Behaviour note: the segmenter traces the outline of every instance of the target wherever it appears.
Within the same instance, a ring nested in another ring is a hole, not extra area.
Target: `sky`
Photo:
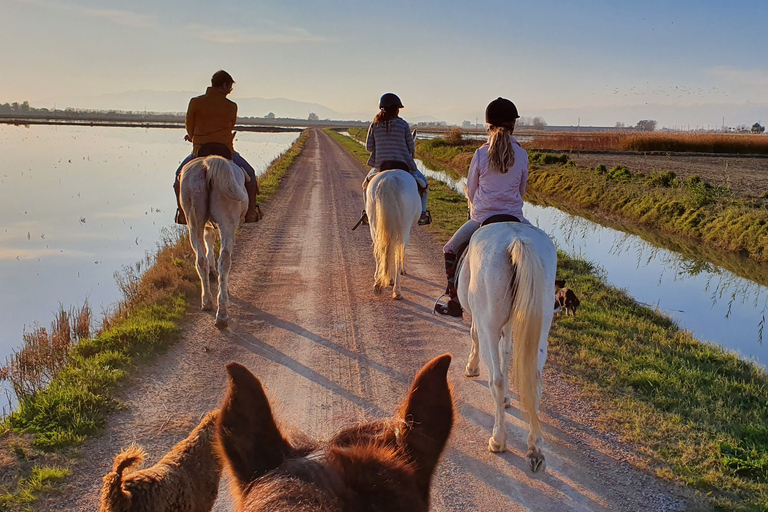
[[[322,105],[346,118],[373,118],[381,93],[396,92],[404,102],[403,119],[431,117],[453,123],[482,121],[485,106],[499,95],[513,100],[522,116],[541,116],[550,125],[614,126],[617,121],[632,126],[640,119],[656,119],[660,127],[734,126],[768,121],[768,5],[763,1],[551,1],[368,1],[334,0],[295,1],[105,0],[0,0],[0,103],[27,100],[32,106],[89,107],[98,99],[140,90],[145,96],[168,91],[203,93],[213,72],[221,68],[231,73],[237,84],[230,98],[283,98]],[[165,111],[184,111],[187,101],[168,99]],[[240,115],[264,116],[267,112],[244,112]]]

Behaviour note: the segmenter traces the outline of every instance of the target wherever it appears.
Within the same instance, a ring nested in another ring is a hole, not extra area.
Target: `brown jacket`
[[[193,154],[196,155],[201,145],[206,143],[213,142],[225,144],[234,152],[233,141],[233,130],[236,122],[237,112],[237,104],[229,100],[221,90],[208,87],[205,94],[191,99],[188,108],[185,121],[185,128],[193,143]]]

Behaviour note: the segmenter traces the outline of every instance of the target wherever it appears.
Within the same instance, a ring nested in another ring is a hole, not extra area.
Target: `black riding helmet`
[[[491,125],[498,126],[514,122],[519,117],[517,109],[512,101],[499,97],[488,105],[486,109],[486,122]]]
[[[379,109],[385,109],[393,107],[404,108],[400,99],[396,94],[392,93],[386,93],[381,97],[379,105]]]

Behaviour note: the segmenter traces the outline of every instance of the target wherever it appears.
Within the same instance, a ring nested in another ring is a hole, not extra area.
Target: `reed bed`
[[[527,149],[559,151],[625,151],[648,152],[696,152],[730,154],[747,154],[768,155],[768,136],[759,134],[688,133],[674,132],[650,132],[613,131],[609,132],[538,132],[531,140],[522,145]]]

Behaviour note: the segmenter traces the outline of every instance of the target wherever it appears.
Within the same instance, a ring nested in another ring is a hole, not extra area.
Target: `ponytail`
[[[510,136],[514,129],[514,122],[510,125],[506,124],[500,126],[490,125],[490,131],[488,156],[489,160],[489,168],[504,173],[508,172],[508,169],[514,165],[515,161],[514,149],[510,140]]]
[[[382,108],[373,120],[373,124],[377,125],[381,123],[385,123],[386,134],[389,134],[389,121],[398,117],[399,107],[394,106],[392,107]]]

